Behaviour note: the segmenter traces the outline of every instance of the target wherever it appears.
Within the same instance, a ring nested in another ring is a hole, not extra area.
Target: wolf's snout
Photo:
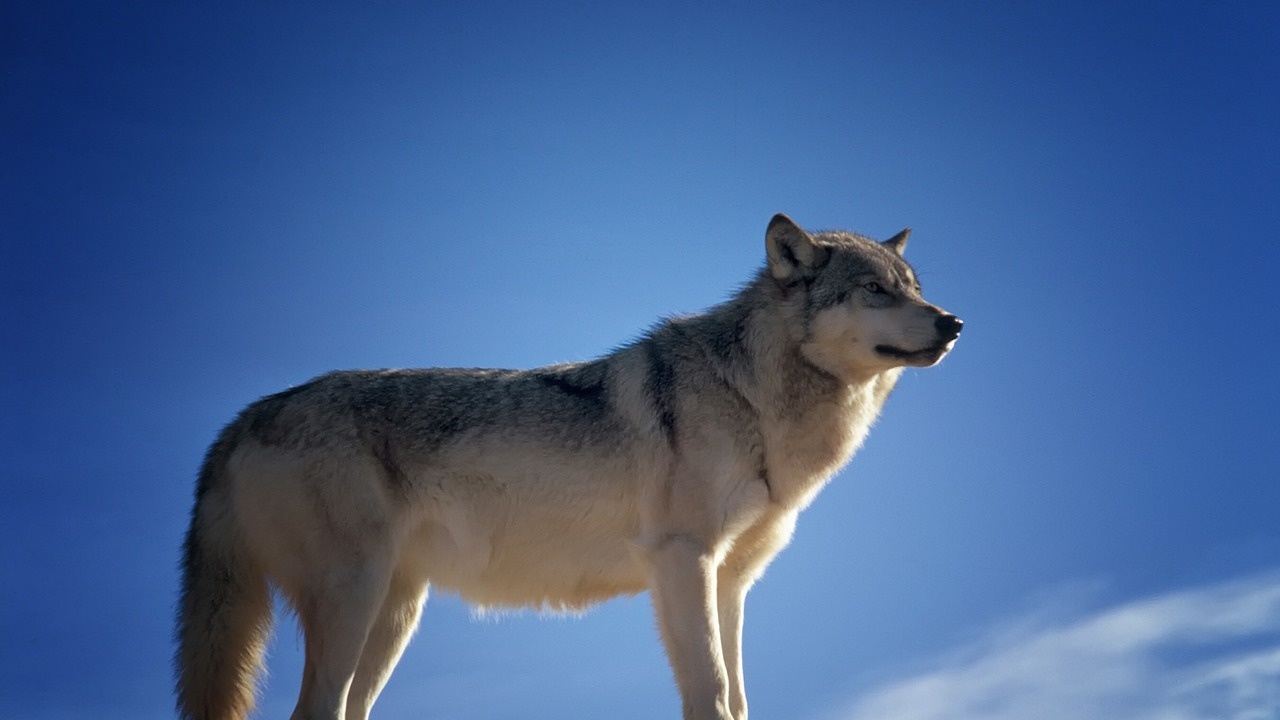
[[[962,320],[956,316],[948,314],[943,314],[935,320],[935,327],[944,342],[948,342],[957,338],[960,334],[964,324]]]

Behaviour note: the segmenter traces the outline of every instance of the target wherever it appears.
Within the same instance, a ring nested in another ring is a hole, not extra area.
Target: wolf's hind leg
[[[417,627],[428,592],[428,584],[425,579],[411,577],[402,571],[392,578],[390,589],[364,646],[347,701],[346,720],[365,720],[374,702],[382,690]]]
[[[320,586],[309,590],[305,602],[295,603],[305,638],[305,664],[301,693],[291,720],[344,720],[349,691],[368,636],[387,595],[390,576],[389,563],[375,555],[362,553],[350,562],[332,566]]]

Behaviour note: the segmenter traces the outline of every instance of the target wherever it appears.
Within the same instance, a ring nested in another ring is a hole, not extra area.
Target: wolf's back
[[[227,460],[242,435],[245,415],[227,427],[207,453],[198,482],[196,498],[184,546],[182,564],[182,587],[178,610],[176,666],[178,716],[187,720],[243,720],[251,711],[271,623],[270,591],[264,575],[248,561],[239,527],[231,507],[226,474]]]

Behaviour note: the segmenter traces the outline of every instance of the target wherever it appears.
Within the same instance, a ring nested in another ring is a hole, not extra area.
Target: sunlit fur
[[[906,232],[883,244],[847,233],[810,234],[778,215],[766,231],[767,265],[737,295],[706,313],[664,321],[633,342],[594,361],[527,370],[395,370],[335,372],[251,404],[225,429],[206,457],[187,538],[177,634],[178,702],[182,718],[243,719],[250,710],[270,621],[269,587],[275,587],[296,611],[305,637],[307,659],[294,719],[364,720],[415,628],[430,584],[482,606],[575,610],[620,594],[650,591],[662,638],[682,697],[684,717],[744,720],[747,714],[740,648],[745,593],[789,540],[798,513],[859,446],[905,365],[932,365],[948,351],[960,326],[939,334],[940,310],[920,299],[911,269],[901,258]]]

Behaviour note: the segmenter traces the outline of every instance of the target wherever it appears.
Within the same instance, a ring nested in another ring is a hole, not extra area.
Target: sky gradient
[[[842,227],[882,238],[912,226],[909,251],[929,299],[965,319],[965,335],[940,367],[906,373],[861,452],[801,517],[795,539],[748,597],[744,655],[752,717],[825,720],[1015,718],[1197,720],[1275,717],[1280,700],[1280,384],[1275,374],[1280,179],[1280,10],[1262,3],[636,3],[471,3],[452,11],[415,3],[199,5],[17,1],[0,13],[0,453],[7,461],[0,493],[0,717],[28,720],[171,718],[170,641],[178,556],[200,457],[220,427],[249,401],[337,367],[531,366],[600,356],[663,317],[720,303],[763,262],[764,224],[778,211],[811,228]],[[645,596],[609,603],[580,618],[476,617],[456,598],[439,594],[373,714],[382,718],[675,718],[680,708]],[[278,623],[261,717],[288,717],[298,689],[301,641],[287,616]]]

